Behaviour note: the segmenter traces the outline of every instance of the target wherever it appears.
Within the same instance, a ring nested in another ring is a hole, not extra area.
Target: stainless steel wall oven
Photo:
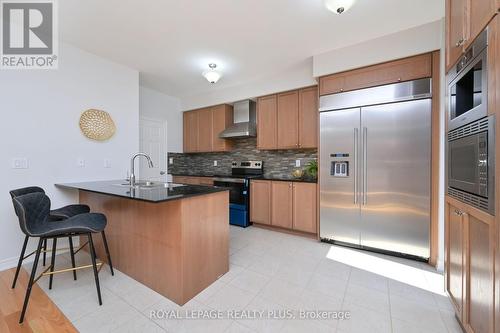
[[[494,203],[495,185],[495,161],[494,157],[495,143],[495,116],[490,116],[448,132],[447,180],[448,194],[453,197],[494,215],[495,211]]]

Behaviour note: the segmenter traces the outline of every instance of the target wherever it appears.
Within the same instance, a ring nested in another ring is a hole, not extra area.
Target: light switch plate
[[[85,160],[83,158],[79,158],[77,161],[77,166],[81,168],[85,167]]]
[[[26,158],[13,158],[12,161],[12,168],[15,169],[28,169],[29,167],[28,159]]]
[[[213,166],[217,166],[218,165],[218,161],[216,160],[213,161]]]
[[[302,160],[298,159],[296,160],[295,161],[295,167],[300,167],[301,165],[301,161]]]
[[[168,162],[171,166],[173,163],[173,157],[171,157],[167,160],[170,162]]]
[[[104,159],[104,168],[111,168],[111,160],[109,159]]]

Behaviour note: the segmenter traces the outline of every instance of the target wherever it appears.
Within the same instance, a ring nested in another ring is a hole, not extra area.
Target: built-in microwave
[[[449,195],[461,201],[469,204],[494,215],[495,211],[494,203],[495,185],[495,116],[489,116],[469,124],[448,132],[448,137],[447,150],[448,154],[447,163],[447,191]]]
[[[449,110],[448,114],[449,118],[448,127],[449,131],[469,123],[487,116],[488,85],[487,68],[487,54],[488,32],[486,28],[477,38],[447,75],[448,86]]]

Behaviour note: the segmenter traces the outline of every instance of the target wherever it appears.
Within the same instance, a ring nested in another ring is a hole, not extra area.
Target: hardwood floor
[[[16,288],[11,290],[11,285],[15,271],[15,267],[11,269],[0,272],[0,332],[4,333],[23,332],[42,332],[46,333],[53,332],[78,332],[71,323],[58,308],[40,288],[36,283],[33,287],[24,323],[21,326],[18,322],[24,299],[26,288],[29,278],[28,274],[23,268],[19,276]]]

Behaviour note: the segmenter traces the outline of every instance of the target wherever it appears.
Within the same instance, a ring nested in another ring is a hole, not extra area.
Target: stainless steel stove
[[[262,177],[263,171],[263,161],[232,161],[231,175],[221,176],[216,176],[214,179],[214,186],[228,188],[230,191],[230,224],[245,227],[250,225],[249,213],[250,213],[249,205],[250,197],[250,179]]]

